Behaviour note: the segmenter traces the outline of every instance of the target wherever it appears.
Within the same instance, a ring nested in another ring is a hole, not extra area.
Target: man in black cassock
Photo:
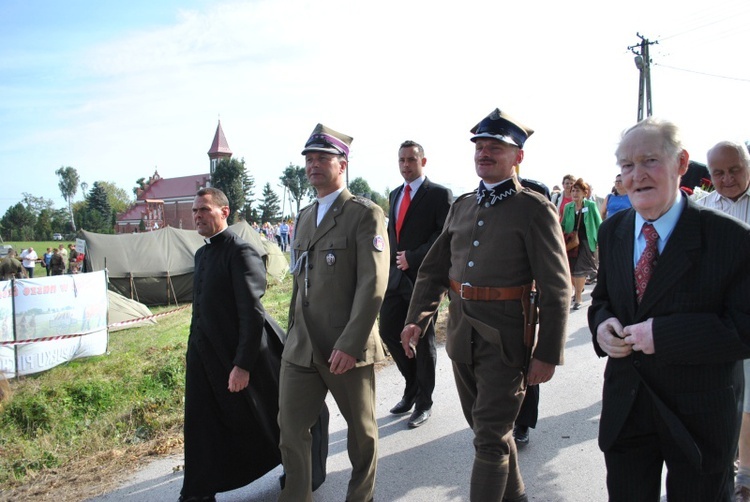
[[[255,249],[227,228],[228,201],[224,193],[214,188],[204,188],[197,192],[192,209],[197,230],[207,243],[195,253],[193,312],[187,352],[184,435],[185,439],[185,472],[180,502],[214,501],[216,493],[239,488],[262,476],[280,463],[279,435],[276,419],[278,411],[278,356],[282,349],[280,340],[273,332],[278,329],[271,320],[267,320],[260,299],[266,288],[266,270],[261,257]]]

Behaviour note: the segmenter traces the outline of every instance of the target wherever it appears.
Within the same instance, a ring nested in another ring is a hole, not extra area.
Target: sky
[[[376,192],[394,188],[402,182],[397,165],[398,145],[407,138],[423,144],[427,159],[426,175],[460,194],[476,187],[470,129],[497,107],[536,130],[526,143],[520,175],[554,186],[568,173],[584,178],[601,196],[610,190],[617,170],[613,154],[622,131],[637,122],[639,74],[629,47],[640,43],[637,33],[658,44],[650,45],[653,115],[677,122],[691,158],[705,163],[706,151],[719,140],[750,140],[750,67],[746,60],[750,39],[750,4],[745,0],[635,0],[615,3],[589,0],[505,2],[480,1],[382,0],[378,2],[283,0],[230,1],[216,0],[131,0],[125,3],[84,0],[2,0],[0,12],[0,216],[26,193],[52,200],[56,208],[65,207],[54,172],[61,166],[74,166],[83,182],[108,181],[131,193],[137,179],[157,173],[165,178],[208,173],[208,152],[219,119],[235,158],[244,158],[258,198],[267,182],[282,196],[279,179],[285,166],[305,164],[300,152],[317,122],[353,137],[348,177],[363,177]]]

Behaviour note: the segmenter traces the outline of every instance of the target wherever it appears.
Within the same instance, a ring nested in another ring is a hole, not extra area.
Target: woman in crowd
[[[579,242],[576,252],[569,252],[569,262],[572,284],[574,289],[573,310],[579,310],[582,305],[582,295],[587,275],[596,275],[596,262],[594,256],[597,246],[597,238],[602,219],[595,202],[587,199],[591,187],[580,177],[574,183],[571,189],[572,202],[565,205],[562,220],[563,233],[567,234],[577,230]]]
[[[567,203],[571,202],[572,198],[571,193],[571,189],[576,179],[572,174],[567,174],[562,178],[563,191],[556,194],[552,197],[552,202],[557,207],[559,218],[562,219],[564,209]]]
[[[626,191],[623,186],[621,174],[617,174],[612,192],[607,196],[601,209],[601,213],[602,219],[605,219],[620,211],[632,207]]]

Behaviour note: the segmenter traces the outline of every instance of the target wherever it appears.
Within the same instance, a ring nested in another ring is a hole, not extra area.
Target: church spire
[[[220,120],[219,120],[213,141],[210,150],[207,152],[210,160],[210,172],[212,176],[218,163],[223,158],[231,158],[232,154],[231,150],[229,148],[226,138],[222,129]]]

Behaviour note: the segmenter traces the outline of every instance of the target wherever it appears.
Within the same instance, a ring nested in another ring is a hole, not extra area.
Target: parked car
[[[6,244],[2,244],[4,245],[0,246],[0,259],[4,258],[7,256],[9,248],[10,249],[12,249],[12,246]]]
[[[63,239],[63,238],[62,234],[58,233],[54,233],[53,236],[53,240],[56,241],[62,241]]]

